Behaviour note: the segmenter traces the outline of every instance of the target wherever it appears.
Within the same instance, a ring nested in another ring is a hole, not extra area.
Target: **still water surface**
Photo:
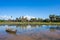
[[[60,40],[60,25],[0,25],[0,40]],[[7,26],[18,30],[16,31],[18,32],[14,33],[6,32],[6,28]]]

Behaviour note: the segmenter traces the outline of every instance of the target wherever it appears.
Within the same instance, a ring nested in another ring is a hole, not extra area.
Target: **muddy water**
[[[60,25],[0,25],[0,40],[60,40]],[[6,28],[7,26],[18,30],[17,31],[16,33],[6,32]]]

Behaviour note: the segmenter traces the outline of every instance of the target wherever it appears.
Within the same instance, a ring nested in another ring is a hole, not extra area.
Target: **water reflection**
[[[54,26],[50,26],[50,30],[51,32],[55,32],[56,30],[60,30],[60,26],[56,25]]]
[[[9,34],[17,35],[16,34],[16,32],[9,32],[5,31]]]
[[[50,29],[53,29],[60,30],[60,26],[58,25],[54,25],[56,26],[50,26]]]
[[[0,28],[1,32],[4,28],[5,31],[6,27],[6,26],[10,26],[9,27],[17,29],[19,31],[20,30],[21,31],[26,30],[26,31],[34,29],[33,30],[39,29],[40,30],[46,30],[50,31],[55,30],[60,30],[60,25],[0,25]]]
[[[15,35],[13,37],[16,35],[24,35],[26,37],[27,36],[32,38],[30,39],[35,39],[33,40],[38,39],[42,38],[41,39],[45,38],[53,40],[51,39],[54,39],[55,40],[60,38],[60,25],[0,25],[0,36],[1,34],[5,36],[10,35],[8,37],[12,35]],[[17,32],[15,33],[10,32],[6,32],[6,26],[8,26],[12,28],[17,29]]]

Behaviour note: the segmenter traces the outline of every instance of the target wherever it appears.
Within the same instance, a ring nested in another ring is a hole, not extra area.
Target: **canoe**
[[[6,28],[6,32],[10,32],[15,33],[18,31],[15,29],[8,28],[7,30]]]

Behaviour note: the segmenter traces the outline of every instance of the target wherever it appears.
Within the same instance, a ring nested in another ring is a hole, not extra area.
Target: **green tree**
[[[33,22],[37,22],[37,18],[31,18],[30,21]]]
[[[46,20],[45,18],[43,22],[50,22],[50,19],[46,18]]]
[[[49,15],[50,21],[54,22],[55,20],[56,22],[56,15]]]
[[[38,18],[37,22],[38,21],[39,22],[43,22],[43,19],[42,18]]]
[[[5,22],[5,20],[0,20],[0,22]]]
[[[16,22],[20,21],[19,20],[19,18],[16,18]]]

